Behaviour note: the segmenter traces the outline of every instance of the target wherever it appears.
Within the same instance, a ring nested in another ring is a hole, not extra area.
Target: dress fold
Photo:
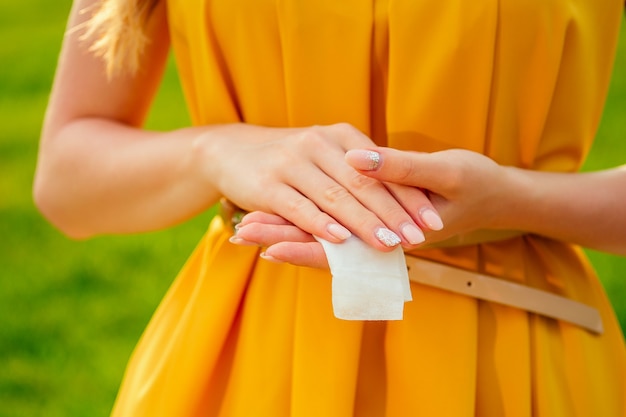
[[[333,316],[330,272],[259,260],[259,248],[235,246],[227,241],[233,232],[216,217],[155,313],[130,360],[112,416],[117,417],[273,416],[376,417],[432,416],[445,417],[623,417],[626,413],[626,352],[623,335],[600,282],[580,247],[536,236],[515,233],[491,242],[489,230],[477,238],[413,251],[412,255],[562,295],[598,308],[606,331],[599,336],[567,323],[414,283],[401,321],[367,323],[338,320]],[[608,87],[623,8],[623,0],[494,1],[333,0],[167,0],[172,45],[194,125],[240,122],[287,127],[349,122],[379,143],[422,153],[458,147],[484,153],[501,164],[565,173],[579,168],[594,138]]]

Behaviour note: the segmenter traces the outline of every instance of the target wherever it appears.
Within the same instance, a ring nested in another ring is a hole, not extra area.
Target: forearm
[[[626,167],[590,173],[547,173],[507,167],[505,176],[511,179],[505,193],[509,201],[502,223],[505,227],[526,231],[582,245],[590,248],[618,254],[626,255],[626,216],[623,211],[626,206]]]
[[[104,119],[78,119],[69,123],[57,132],[53,138],[46,138],[42,143],[35,185],[35,199],[38,206],[50,221],[70,236],[85,237],[103,233],[129,233],[159,229],[182,221],[206,209],[218,199],[219,194],[212,185],[193,171],[197,169],[192,163],[192,143],[204,130],[199,128],[185,129],[169,133],[149,132]]]

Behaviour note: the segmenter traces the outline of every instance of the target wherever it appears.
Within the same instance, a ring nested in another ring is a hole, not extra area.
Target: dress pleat
[[[623,335],[602,287],[581,248],[533,235],[498,236],[487,230],[459,237],[438,247],[415,250],[413,255],[569,297],[598,308],[606,331],[600,336],[572,325],[513,308],[413,283],[413,301],[406,304],[403,321],[356,322],[337,320],[332,313],[330,272],[260,260],[258,247],[239,247],[228,242],[232,232],[217,216],[153,316],[129,363],[113,413],[113,417],[279,416],[370,417],[622,417],[626,416],[626,352]],[[540,170],[568,172],[579,168],[594,138],[607,91],[623,6],[622,0],[492,1],[332,0],[183,0],[167,2],[172,43],[193,124],[247,122],[267,126],[305,126],[347,122],[389,147],[426,152],[460,147],[484,153],[499,163]]]

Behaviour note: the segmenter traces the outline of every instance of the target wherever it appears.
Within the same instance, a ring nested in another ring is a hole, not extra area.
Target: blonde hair
[[[145,34],[146,23],[152,11],[159,0],[103,0],[92,8],[87,8],[79,12],[84,13],[93,13],[86,22],[75,29],[85,29],[81,36],[81,40],[90,42],[89,50],[104,60],[108,77],[124,72],[135,74],[139,68],[140,56],[149,40]]]

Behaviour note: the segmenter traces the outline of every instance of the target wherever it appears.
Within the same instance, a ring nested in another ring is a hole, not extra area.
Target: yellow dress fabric
[[[537,236],[526,235],[498,241],[417,251],[417,255],[557,293],[595,306],[601,313],[606,331],[600,337],[575,326],[515,309],[412,283],[413,301],[405,305],[405,319],[392,322],[348,322],[333,318],[329,272],[272,263],[259,259],[257,249],[229,244],[230,231],[217,217],[160,305],[132,357],[112,415],[119,417],[195,416],[342,417],[351,416],[526,417],[625,417],[626,353],[622,335],[603,290],[580,248]],[[623,7],[622,0],[498,0],[477,1],[455,0],[172,0],[167,2],[171,36],[189,108],[195,124],[242,122],[271,126],[302,126],[349,122],[379,142],[395,148],[428,151],[460,147],[483,153],[502,164],[549,171],[578,170],[593,140],[605,99]]]

